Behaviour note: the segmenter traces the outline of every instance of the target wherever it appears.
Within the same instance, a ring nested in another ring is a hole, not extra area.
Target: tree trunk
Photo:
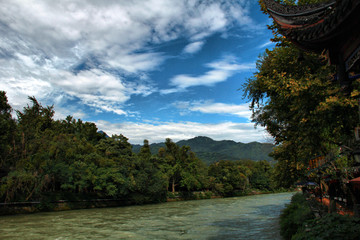
[[[24,132],[21,133],[22,137],[22,154],[23,156],[21,157],[25,158],[26,156],[25,141],[25,136]]]
[[[175,193],[175,179],[172,179],[172,193]]]

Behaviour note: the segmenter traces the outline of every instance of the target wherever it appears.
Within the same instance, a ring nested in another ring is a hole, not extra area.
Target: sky
[[[217,140],[233,140],[237,142],[272,142],[262,127],[255,128],[251,118],[248,100],[244,98],[241,88],[245,81],[256,72],[256,60],[267,49],[275,46],[269,41],[273,34],[267,29],[270,19],[260,11],[257,0],[117,0],[65,0],[59,1],[37,0],[0,0],[0,90],[5,91],[12,109],[21,110],[29,103],[28,96],[34,96],[43,106],[54,105],[56,119],[63,119],[70,115],[77,119],[92,122],[109,135],[122,134],[128,138],[130,143],[141,144],[145,138],[151,143],[163,142],[167,138],[177,141],[204,135]]]

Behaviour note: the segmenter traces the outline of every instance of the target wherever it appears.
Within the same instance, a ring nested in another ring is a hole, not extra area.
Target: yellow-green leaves
[[[341,144],[348,136],[352,135],[352,131],[358,120],[358,100],[360,96],[359,87],[360,83],[354,82],[352,92],[345,91],[334,81],[335,69],[328,65],[320,55],[304,52],[293,46],[284,46],[268,50],[258,61],[256,74],[244,85],[245,95],[252,102],[251,107],[253,111],[253,121],[262,126],[274,137],[275,141],[286,154],[275,154],[275,159],[283,161],[282,170],[288,169],[289,174],[298,169],[298,162],[305,162],[313,156],[324,154],[336,143]]]

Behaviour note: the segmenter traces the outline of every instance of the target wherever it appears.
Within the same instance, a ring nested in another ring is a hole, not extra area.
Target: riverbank
[[[358,227],[360,223],[360,218],[354,217],[348,214],[334,211],[333,213],[329,213],[328,208],[330,203],[326,204],[326,200],[319,202],[316,198],[311,198],[301,193],[297,193],[292,197],[291,202],[282,212],[280,218],[281,234],[284,239],[300,240],[313,239],[337,239],[345,240],[360,239],[360,230]]]
[[[0,215],[6,215],[25,214],[41,212],[58,211],[62,211],[82,209],[101,208],[116,207],[136,205],[140,205],[127,200],[111,199],[93,199],[89,200],[68,200],[48,201],[40,202],[42,201],[24,202],[0,203]],[[210,191],[182,192],[168,192],[166,200],[162,202],[171,202],[193,200],[211,199],[232,197],[247,196],[265,194],[277,193],[286,192],[290,192],[283,189],[280,191],[271,191],[249,190],[245,192],[238,192],[231,196],[222,196],[214,192]],[[141,205],[152,203],[155,202],[147,202]]]
[[[171,193],[173,192],[168,192],[167,197],[167,202],[182,201],[191,200],[212,199],[220,198],[235,197],[248,196],[264,194],[269,194],[287,192],[292,192],[295,190],[291,189],[281,189],[277,191],[268,191],[256,190],[252,189],[252,190],[234,192],[234,194],[230,196],[223,196],[211,191],[207,191],[185,192],[179,192]]]
[[[62,211],[82,209],[101,208],[113,207],[126,206],[133,205],[130,203],[122,200],[102,199],[95,199],[91,200],[85,200],[73,201],[63,200],[48,202],[24,202],[2,203],[0,205],[0,216],[4,215],[27,214],[32,213],[54,211]]]

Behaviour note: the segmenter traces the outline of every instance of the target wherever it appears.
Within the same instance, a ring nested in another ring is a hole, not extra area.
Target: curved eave
[[[310,24],[293,24],[293,22],[287,21],[288,20],[282,18],[275,15],[272,16],[275,21],[281,28],[282,29],[286,30],[291,29],[304,29],[309,27],[313,27],[324,22],[324,19],[320,19],[317,21]]]
[[[300,18],[302,17],[311,18],[311,16],[315,16],[322,12],[324,12],[331,8],[336,4],[336,0],[330,0],[325,3],[312,4],[297,6],[299,5],[287,5],[281,4],[274,0],[262,0],[262,1],[265,5],[268,11],[271,15],[276,15],[285,19],[293,19],[290,21],[296,21],[297,20],[293,18]],[[296,24],[295,22],[293,23]]]
[[[327,44],[331,43],[341,35],[344,31],[344,29],[348,29],[347,20],[351,18],[360,18],[360,0],[346,0],[336,1],[334,0],[325,4],[302,6],[287,6],[278,3],[273,0],[263,0],[270,14],[274,20],[280,27],[280,32],[290,40],[303,48],[311,50],[316,50],[320,51],[325,48]]]

